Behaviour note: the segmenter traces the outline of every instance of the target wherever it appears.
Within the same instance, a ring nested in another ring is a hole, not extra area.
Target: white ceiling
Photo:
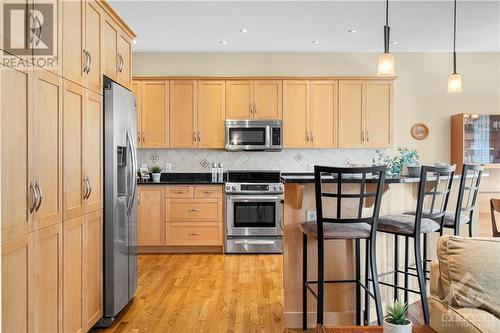
[[[139,36],[133,50],[139,52],[380,52],[383,48],[383,31],[385,8],[385,1],[190,1],[148,1],[110,0],[111,5],[125,20]],[[431,51],[450,51],[452,47],[453,19],[453,1],[394,1],[389,2],[389,24],[391,28],[391,40],[396,41],[397,45],[391,45],[391,51],[398,52]],[[500,52],[500,0],[490,1],[459,1],[457,9],[457,51],[482,52]],[[357,33],[348,33],[347,29],[356,29]],[[246,34],[239,31],[243,28],[249,29]],[[318,45],[311,42],[319,41]],[[226,41],[226,45],[219,42]]]

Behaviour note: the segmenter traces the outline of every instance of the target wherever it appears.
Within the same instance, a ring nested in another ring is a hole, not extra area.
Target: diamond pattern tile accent
[[[295,154],[293,158],[294,158],[296,162],[301,163],[304,158],[302,154],[300,153],[296,153],[298,154]]]
[[[204,168],[207,168],[209,166],[209,162],[205,159],[202,159],[199,164]]]
[[[152,154],[150,157],[150,158],[154,163],[158,162],[159,158],[160,157],[156,154]]]

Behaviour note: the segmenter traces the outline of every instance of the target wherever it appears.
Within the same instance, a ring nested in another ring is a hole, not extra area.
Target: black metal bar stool
[[[385,179],[386,166],[351,168],[342,168],[319,166],[315,166],[315,194],[317,221],[303,223],[301,227],[303,235],[303,330],[307,330],[307,291],[310,291],[317,300],[317,324],[323,324],[324,283],[356,283],[356,324],[360,325],[361,302],[361,288],[365,289],[365,299],[368,298],[367,294],[375,300],[378,322],[381,326],[383,317],[376,262],[376,239],[377,223]],[[324,240],[355,240],[356,258],[356,279],[344,280],[324,280]],[[308,236],[315,238],[317,242],[317,256],[318,274],[317,281],[307,281],[307,246]],[[361,282],[360,271],[360,242],[363,238],[366,242],[366,269],[371,272],[372,292],[368,284],[368,271],[365,272],[365,282]],[[344,217],[342,211],[342,199],[351,199],[358,200],[356,217],[352,218]],[[353,193],[343,193],[343,181],[348,177],[356,177],[360,184],[359,192]],[[323,192],[322,186],[325,181],[325,176],[333,176],[336,180],[336,193]],[[333,207],[333,204],[329,205],[326,198],[333,198],[336,204],[335,211],[335,218],[325,217],[323,208]],[[363,206],[367,199],[374,200],[373,213],[368,217],[363,217],[362,212]],[[376,185],[376,190],[372,192],[367,192],[367,183]],[[317,284],[317,293],[311,288],[309,284]],[[367,312],[365,308],[365,323],[369,321]]]
[[[443,220],[445,215],[454,174],[455,169],[455,165],[448,166],[422,166],[418,194],[416,210],[415,215],[406,214],[383,216],[379,217],[378,231],[395,235],[395,259],[399,259],[399,249],[398,236],[405,236],[405,263],[404,271],[399,270],[399,260],[395,260],[394,267],[394,271],[388,273],[394,273],[394,284],[379,281],[381,285],[389,286],[394,288],[394,297],[397,298],[398,290],[404,290],[405,301],[408,302],[408,292],[416,293],[420,295],[425,323],[429,324],[429,308],[427,300],[425,273],[425,263],[422,259],[421,250],[421,236],[429,233],[439,231],[441,226],[436,220]],[[409,238],[413,238],[414,242],[414,246],[415,266],[416,274],[409,272]],[[418,279],[419,290],[413,290],[408,287],[408,277],[414,277]],[[398,274],[404,274],[404,287],[399,287]],[[425,242],[424,243],[424,258],[426,257]],[[429,203],[430,208],[426,208]]]
[[[454,235],[459,236],[461,225],[467,224],[469,228],[469,237],[472,237],[472,229],[473,217],[476,206],[477,197],[479,190],[479,186],[484,168],[482,165],[464,164],[462,170],[460,182],[457,195],[456,207],[454,211],[446,211],[444,217],[437,219],[433,219],[441,225],[439,232],[441,236],[445,228],[449,229],[453,229]],[[424,210],[423,214],[426,218],[429,210]],[[415,215],[415,211],[406,213],[411,215]],[[463,199],[467,197],[465,201]]]

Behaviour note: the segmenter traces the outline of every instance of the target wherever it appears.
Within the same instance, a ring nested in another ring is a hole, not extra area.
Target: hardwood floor
[[[193,254],[187,255],[177,254],[175,255],[140,255],[138,261],[138,287],[136,297],[110,329],[102,330],[94,330],[93,332],[209,332],[283,332],[282,255],[244,255]]]

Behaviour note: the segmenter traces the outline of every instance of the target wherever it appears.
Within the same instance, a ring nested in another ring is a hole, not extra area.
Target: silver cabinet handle
[[[194,143],[196,143],[198,138],[197,137],[197,133],[195,130],[193,133],[193,137]]]
[[[257,110],[258,111],[255,103],[254,106],[254,114],[257,114]]]
[[[201,132],[198,130],[197,132],[198,142],[201,142]]]
[[[253,114],[253,106],[251,103],[250,108],[250,113]]]
[[[361,135],[362,143],[366,142],[365,141],[365,131],[362,130]]]
[[[310,138],[311,142],[314,142],[314,138],[312,130],[310,130]]]
[[[369,132],[370,131],[366,130],[366,141],[369,142]]]
[[[86,200],[88,192],[88,184],[85,176],[82,181],[83,181],[84,187],[83,196],[83,200]]]
[[[177,190],[173,192],[176,194],[183,194],[184,192],[180,190]]]
[[[89,178],[87,177],[86,176],[86,180],[88,184],[89,190],[86,198],[87,200],[90,196],[92,192],[92,184]]]
[[[38,197],[37,192],[36,192],[32,182],[30,182],[29,186],[31,193],[31,202],[29,210],[30,214],[33,212],[36,206],[38,199]]]
[[[145,131],[141,131],[142,137],[142,143],[145,143]]]
[[[84,50],[82,51],[85,58],[83,69],[83,73],[87,73],[87,71],[89,64],[89,59],[88,54],[86,50]]]
[[[204,191],[204,194],[211,194],[214,192],[212,191],[206,190],[208,191]]]
[[[310,133],[308,129],[306,132],[306,142],[309,142],[310,140]]]
[[[139,207],[140,204],[140,194],[138,194],[137,199],[137,203]]]
[[[91,69],[92,63],[92,61],[91,54],[87,51],[86,52],[88,56],[88,60],[89,58],[88,63],[87,73],[88,75]]]
[[[121,73],[122,67],[121,69],[122,65],[122,57],[120,53],[118,53],[117,56],[118,61],[117,68],[117,72],[120,73]]]
[[[201,234],[197,232],[191,232],[187,234],[190,236],[198,236]]]
[[[187,210],[190,212],[199,212],[200,210],[201,209],[191,208]]]
[[[36,206],[35,211],[38,211],[42,203],[43,199],[43,193],[37,182],[34,183],[35,188],[38,193],[38,204]]]

